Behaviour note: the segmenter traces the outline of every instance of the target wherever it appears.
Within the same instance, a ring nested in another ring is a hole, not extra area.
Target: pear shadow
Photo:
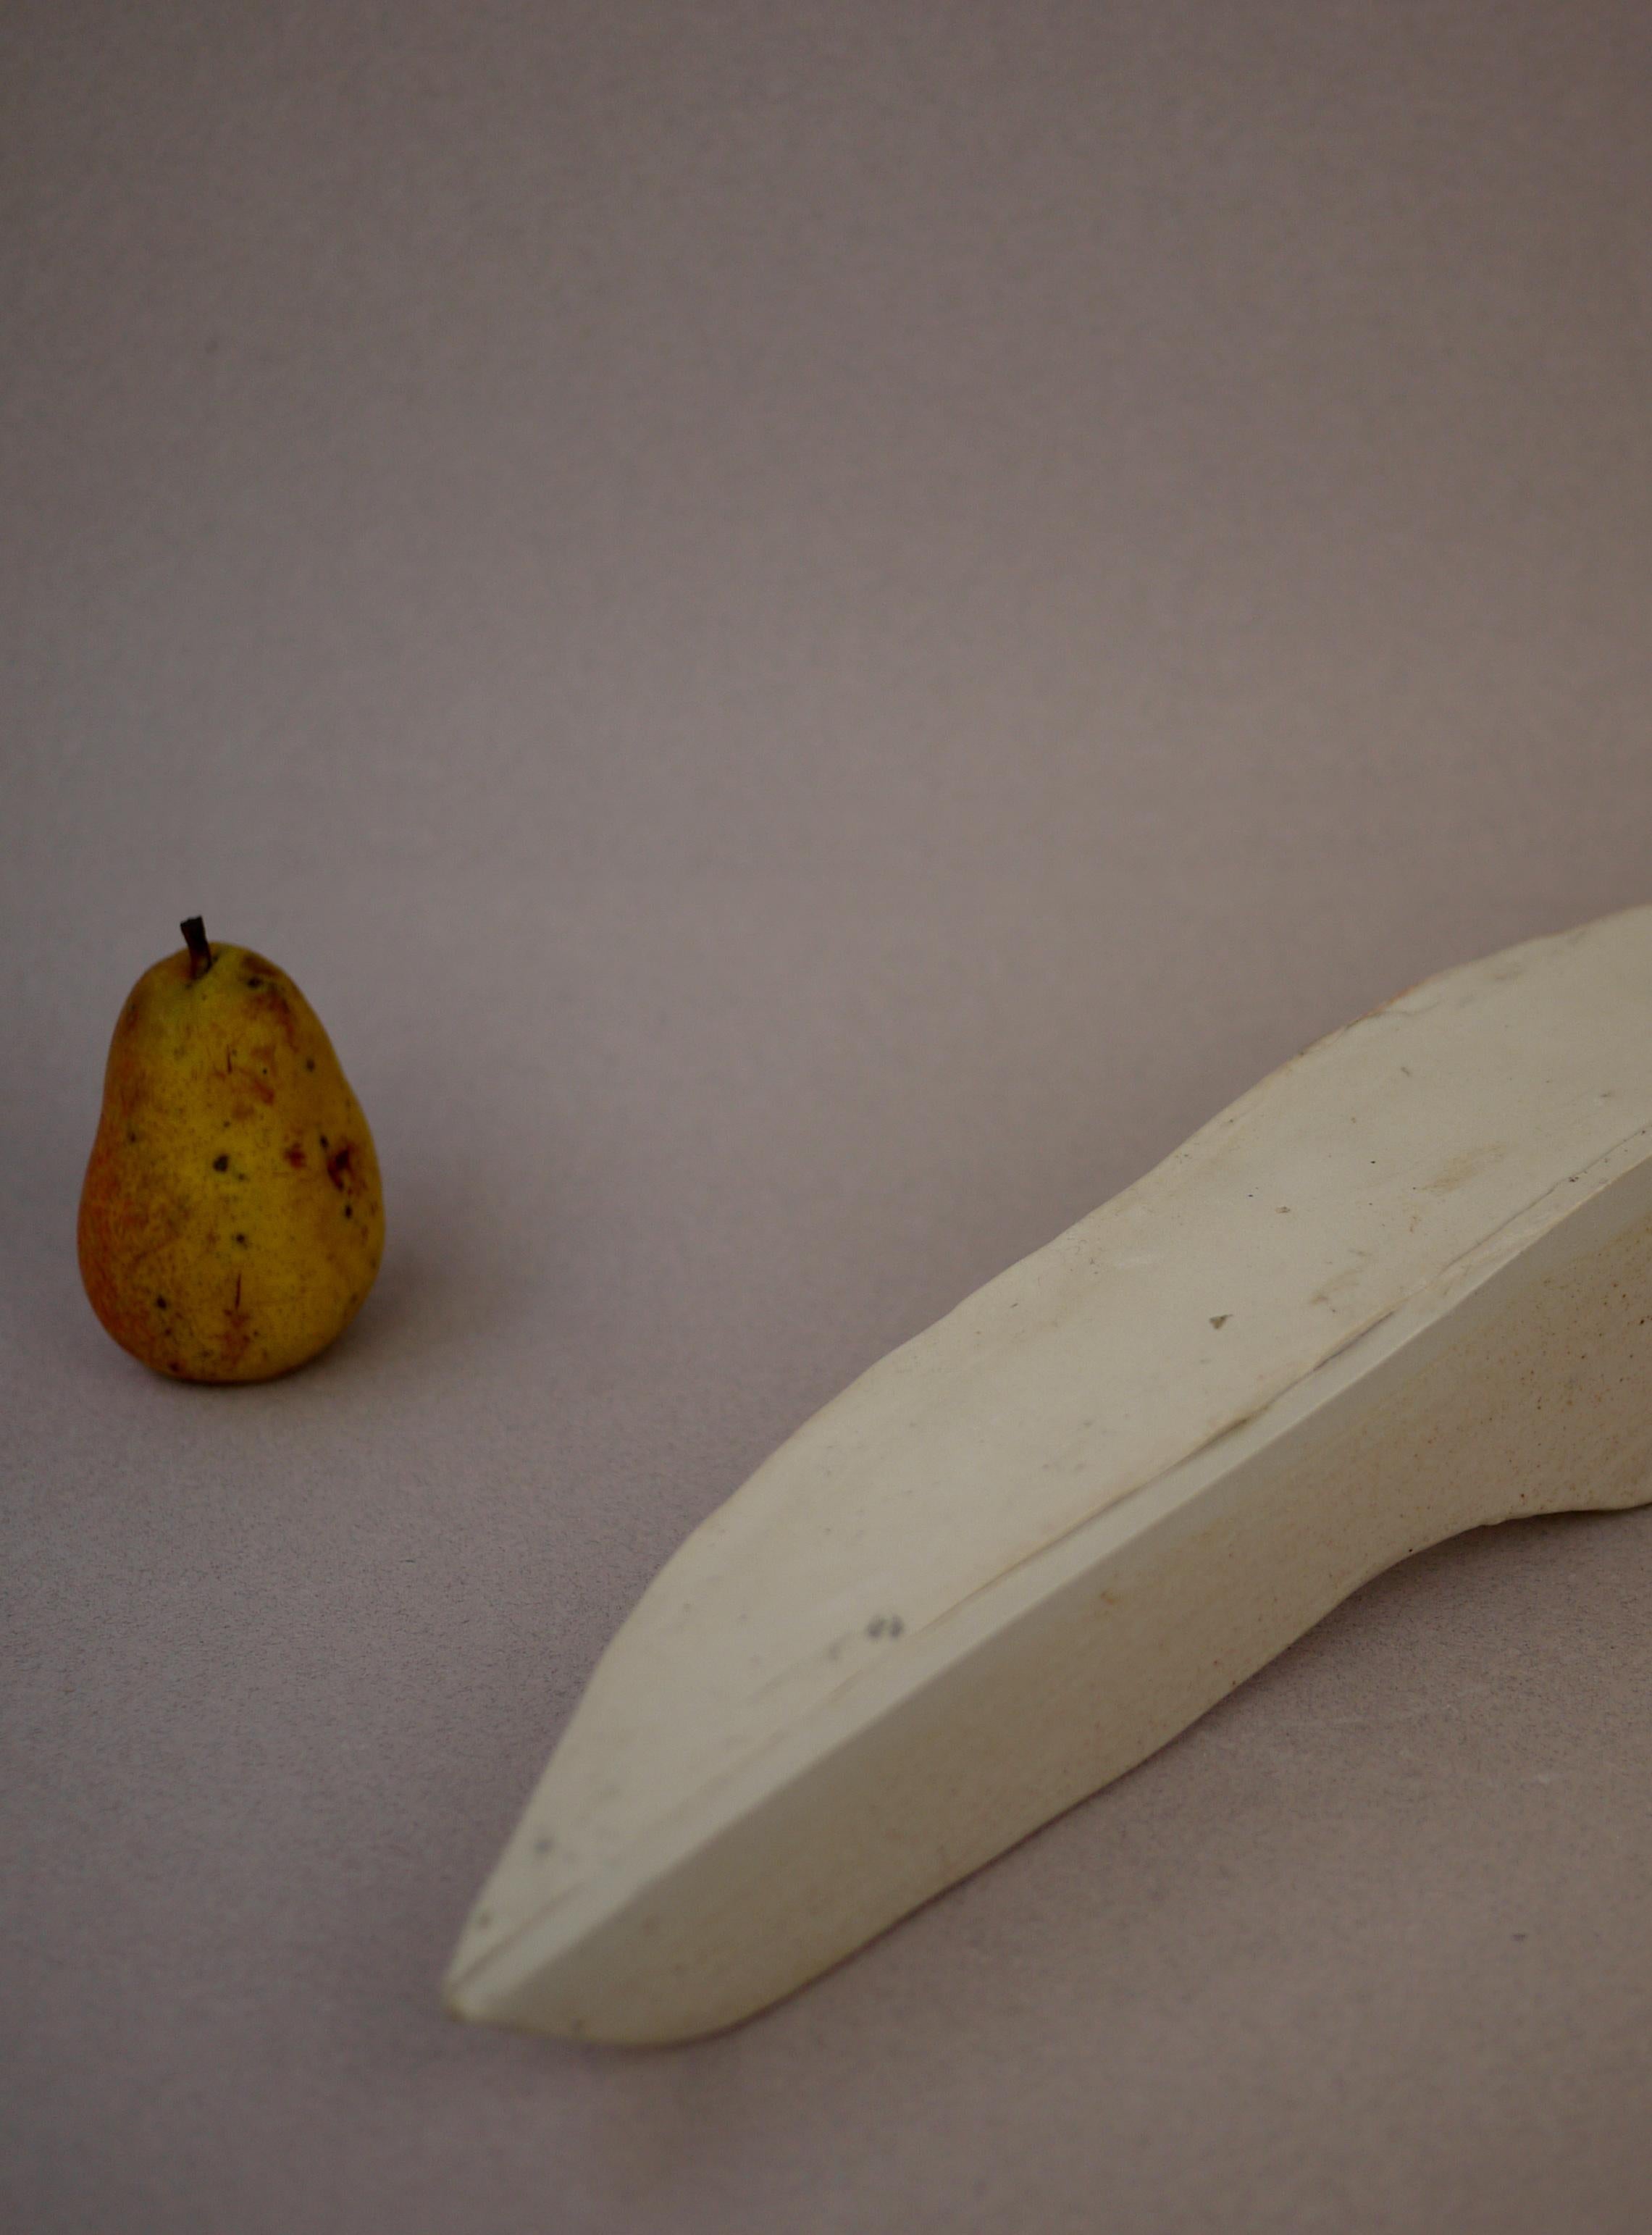
[[[461,1163],[449,1153],[403,1155],[384,1175],[385,1248],[375,1283],[353,1321],[325,1356],[364,1364],[369,1357],[420,1366],[444,1361],[475,1345],[495,1346],[501,1335],[537,1321],[560,1327],[587,1309],[587,1277],[574,1246],[575,1222],[561,1215],[567,1194],[556,1176],[567,1166],[553,1142],[534,1173],[535,1199],[529,1215],[506,1216],[507,1204],[520,1204],[521,1190],[485,1156]]]

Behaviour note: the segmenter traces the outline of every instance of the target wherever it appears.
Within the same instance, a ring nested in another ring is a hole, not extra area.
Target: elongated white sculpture
[[[1314,1045],[1222,1112],[1155,1170],[875,1365],[797,1431],[669,1561],[612,1642],[461,1937],[445,1989],[456,2015],[610,2042],[665,2042],[727,2026],[792,1989],[1163,1744],[1373,1576],[1419,1548],[1477,1525],[1557,1509],[1627,1507],[1652,1498],[1652,907],[1641,907],[1442,973]]]

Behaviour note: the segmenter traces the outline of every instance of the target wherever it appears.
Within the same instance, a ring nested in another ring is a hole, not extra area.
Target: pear
[[[246,947],[207,943],[200,917],[182,924],[187,946],[147,970],[125,1001],[109,1046],[101,1118],[83,1183],[78,1221],[78,1260],[87,1294],[105,1330],[128,1352],[161,1373],[198,1382],[253,1382],[285,1373],[317,1355],[349,1325],[374,1281],[384,1242],[381,1183],[373,1139],[325,1032],[296,984],[272,963]]]

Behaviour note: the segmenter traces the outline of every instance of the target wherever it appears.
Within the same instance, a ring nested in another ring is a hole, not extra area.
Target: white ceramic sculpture
[[[659,2043],[726,2026],[790,1991],[1165,1742],[1373,1576],[1419,1548],[1473,1526],[1559,1508],[1629,1506],[1652,1497],[1652,908],[1637,908],[1444,972],[1319,1042],[1256,1085],[1147,1175],[875,1365],[796,1432],[668,1562],[611,1643],[462,1936],[445,1990],[456,2015],[600,2041]]]

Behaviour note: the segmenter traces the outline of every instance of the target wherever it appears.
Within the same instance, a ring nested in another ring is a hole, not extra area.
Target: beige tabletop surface
[[[42,2235],[1642,2235],[1652,2221],[1652,1510],[1481,1531],[1385,1576],[1163,1752],[786,2003],[724,2036],[666,2052],[600,2051],[454,2025],[436,1989],[457,1927],[608,1636],[684,1534],[858,1370],[1124,1184],[1302,1045],[1435,969],[1652,895],[1652,19],[1641,5],[1322,0],[279,0],[262,7],[14,0],[0,26],[0,1048],[3,1048],[0,2225]],[[191,913],[290,969],[327,1023],[377,1135],[390,1229],[379,1286],[344,1340],[291,1380],[229,1392],[162,1382],[107,1340],[78,1285],[74,1209],[120,1000]]]

